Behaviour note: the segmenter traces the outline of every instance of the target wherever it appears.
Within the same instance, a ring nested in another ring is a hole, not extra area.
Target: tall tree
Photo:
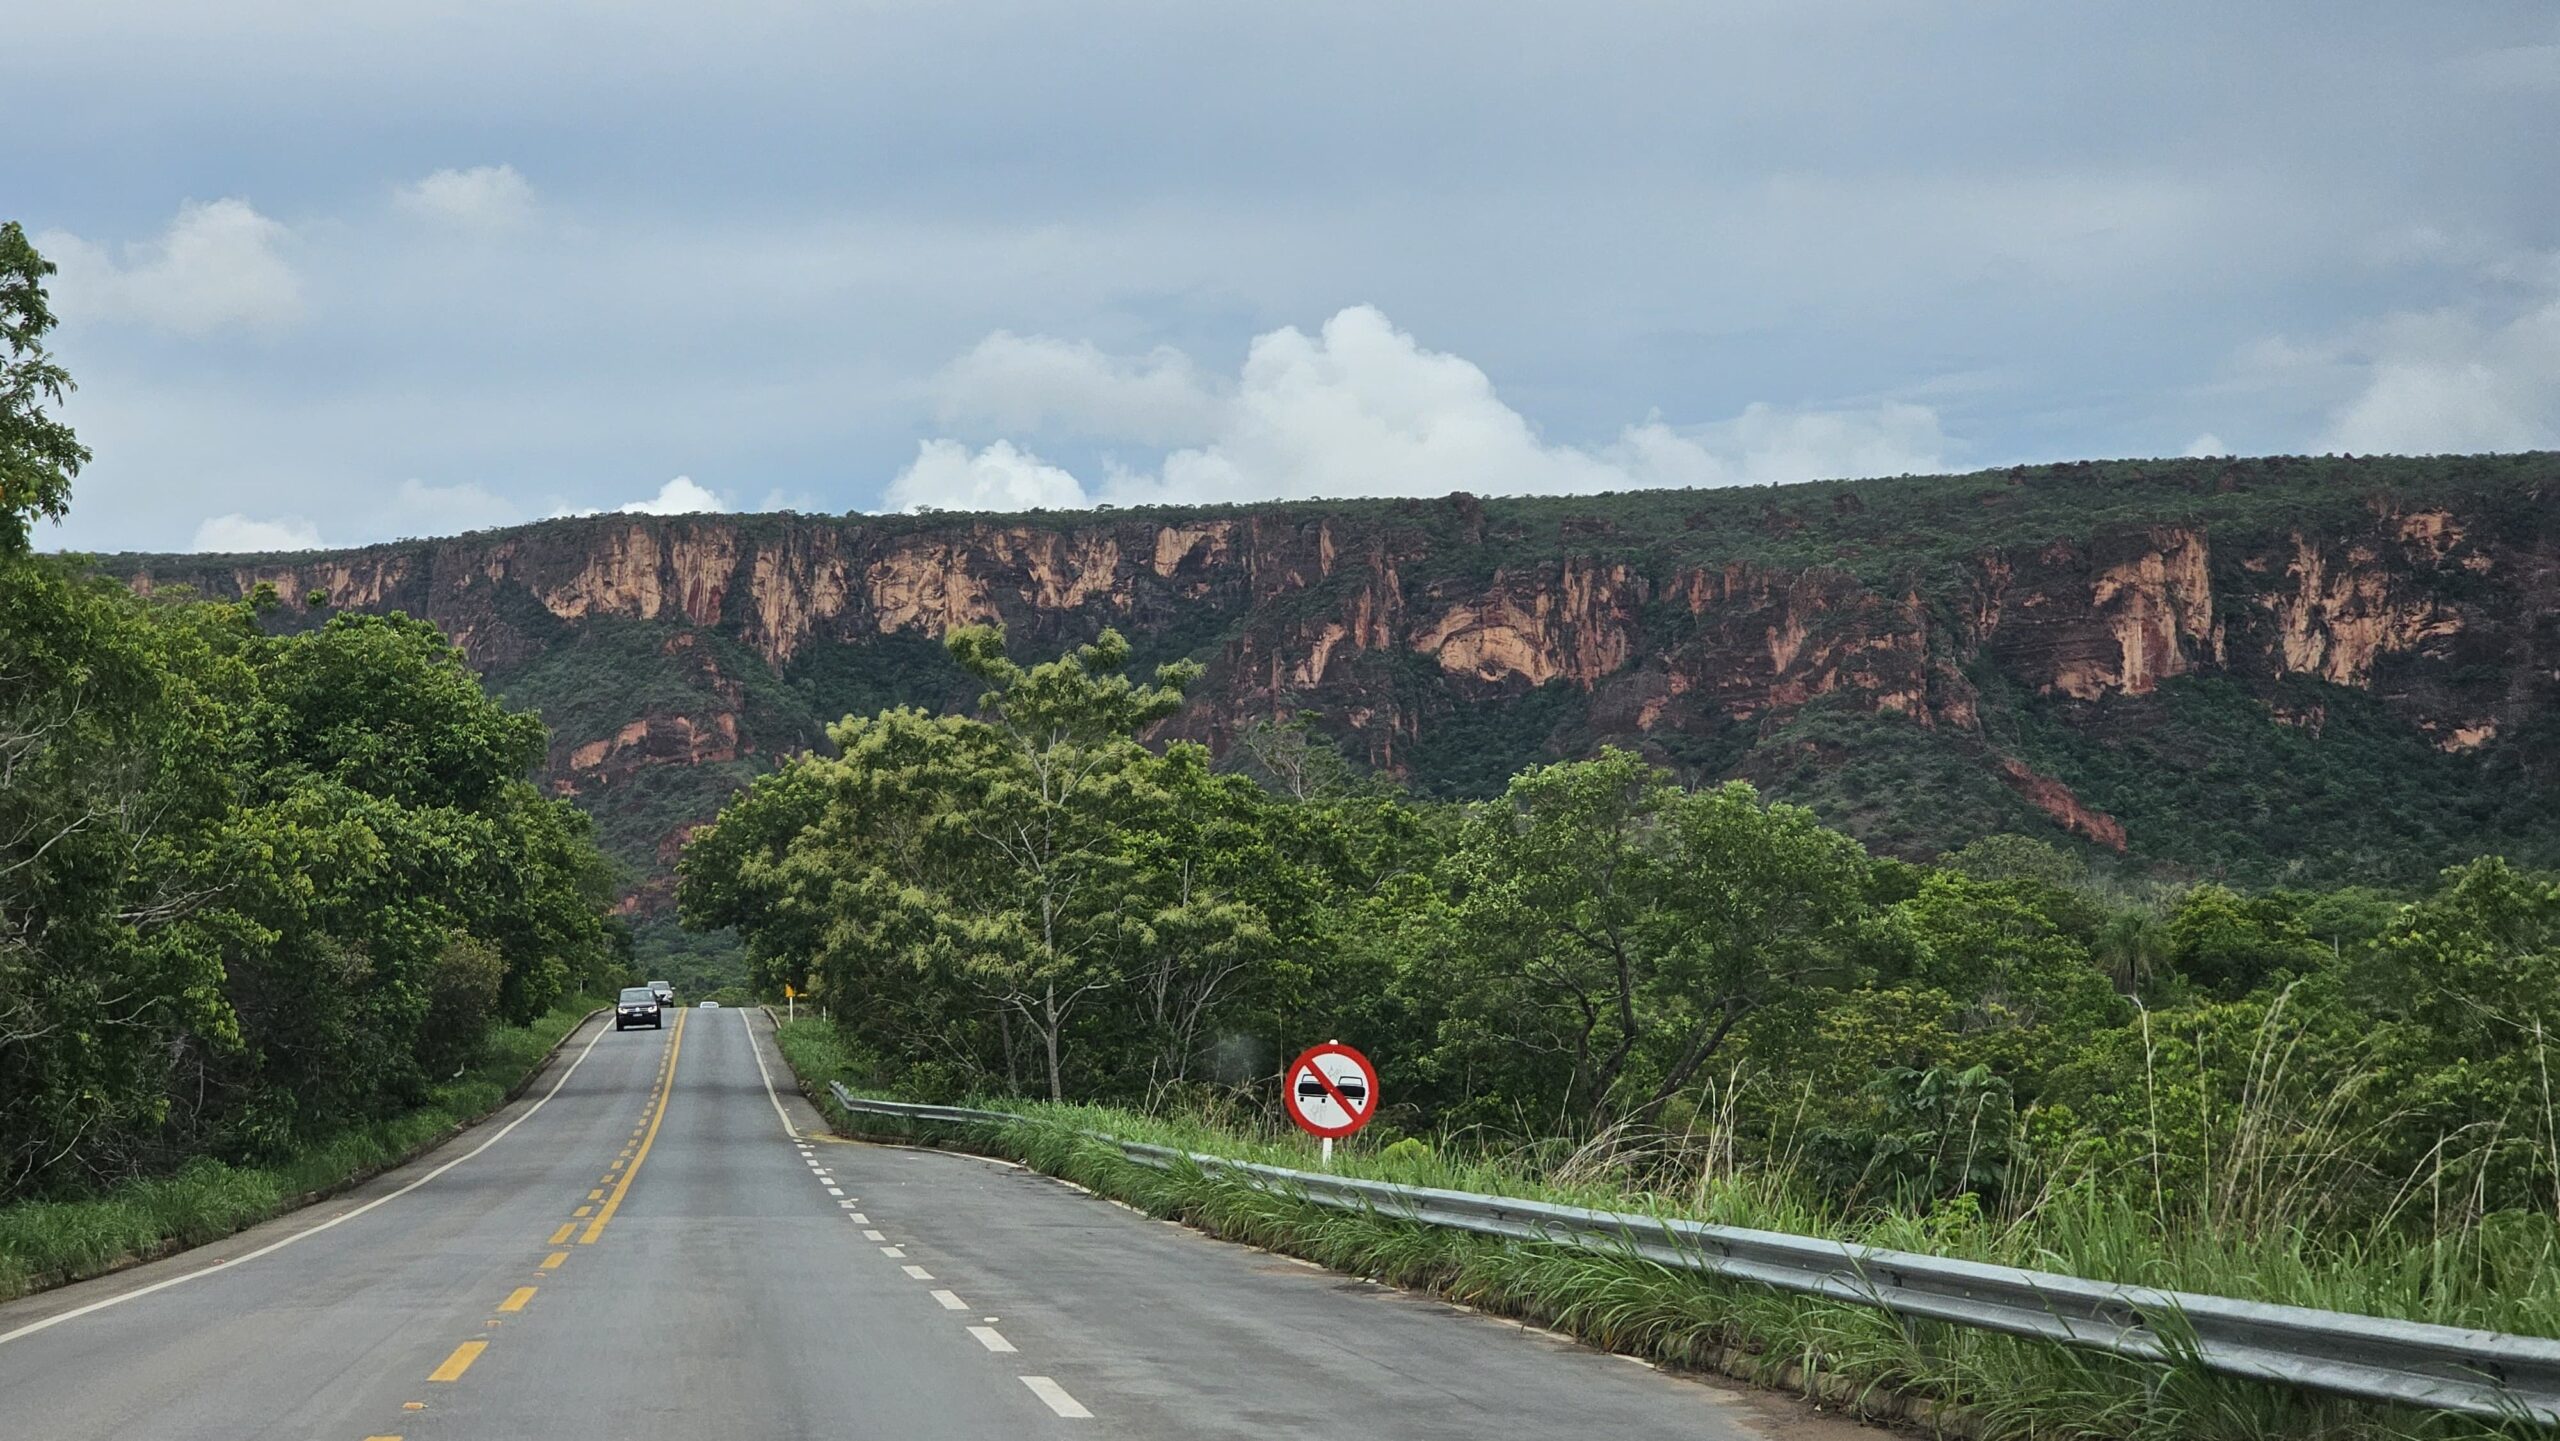
[[[955,897],[955,952],[964,971],[999,1007],[1028,1026],[1039,1047],[1051,1099],[1064,1099],[1064,1039],[1080,1008],[1120,984],[1133,921],[1126,903],[1140,883],[1140,860],[1125,835],[1167,800],[1139,733],[1180,709],[1184,692],[1202,673],[1196,662],[1160,666],[1153,685],[1139,685],[1124,675],[1130,647],[1115,630],[1055,661],[1022,668],[1007,658],[998,628],[964,628],[947,638],[954,660],[990,686],[979,704],[988,739],[975,774],[953,777],[956,821],[982,852],[977,883]]]
[[[17,221],[0,223],[0,365],[0,556],[25,553],[36,520],[61,518],[67,512],[73,479],[91,456],[68,425],[46,411],[59,405],[75,386],[43,344],[56,323],[43,282],[58,269],[38,252]]]
[[[1592,1128],[1622,1116],[1649,1122],[1718,1055],[1748,1015],[1843,968],[1847,941],[1862,909],[1867,857],[1853,840],[1823,828],[1802,808],[1763,805],[1747,784],[1691,793],[1630,752],[1609,747],[1597,759],[1525,771],[1471,822],[1448,867],[1461,937],[1458,987],[1478,1013],[1471,1044],[1512,1045],[1565,1058],[1569,1071],[1567,1104]]]

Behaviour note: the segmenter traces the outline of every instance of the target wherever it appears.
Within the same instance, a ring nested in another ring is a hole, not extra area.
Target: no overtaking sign
[[[1371,1120],[1377,1107],[1378,1081],[1374,1066],[1358,1050],[1335,1041],[1309,1048],[1285,1071],[1284,1106],[1292,1120],[1303,1130],[1328,1141],[1355,1133]]]

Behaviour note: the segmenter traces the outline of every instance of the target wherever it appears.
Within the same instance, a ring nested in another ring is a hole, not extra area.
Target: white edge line
[[[1091,1419],[1092,1413],[1048,1376],[1024,1376],[1018,1378],[1058,1416],[1071,1419]]]
[[[793,1124],[780,1102],[754,1032],[751,1011],[740,1007],[737,1011],[747,1032],[751,1054],[754,1058],[770,1102],[787,1135],[797,1143],[802,1135]]]
[[[400,1188],[346,1212],[251,1251],[137,1289],[71,1309],[0,1334],[1,1345],[50,1328],[61,1323],[149,1295],[270,1254],[356,1218],[416,1190],[489,1149],[537,1113],[556,1096],[606,1033],[601,1027],[548,1091],[523,1113],[468,1152],[445,1163]]]

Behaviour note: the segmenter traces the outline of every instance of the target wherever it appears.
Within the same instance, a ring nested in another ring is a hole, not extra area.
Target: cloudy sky
[[[2094,456],[2515,449],[2560,443],[2560,6],[2526,3],[2265,5],[1713,0],[1222,5],[1192,0],[730,0],[723,4],[82,0],[12,16],[0,202],[59,263],[57,350],[83,386],[68,412],[98,456],[53,544],[88,549],[346,544],[622,506],[826,510],[1752,483]]]

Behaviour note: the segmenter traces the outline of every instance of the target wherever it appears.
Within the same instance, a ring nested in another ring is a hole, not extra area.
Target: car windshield
[[[654,991],[645,987],[636,987],[623,990],[620,997],[622,1004],[654,1004],[656,999]]]

